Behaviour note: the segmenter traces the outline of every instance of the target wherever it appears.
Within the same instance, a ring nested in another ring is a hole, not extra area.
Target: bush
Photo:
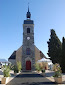
[[[14,64],[14,73],[18,73],[17,65],[16,67]]]
[[[45,73],[45,69],[44,70],[43,68],[42,73]]]
[[[40,71],[45,72],[45,63],[35,63],[35,67],[37,71]]]
[[[40,64],[39,63],[35,63],[35,68],[37,71],[41,71]]]
[[[59,70],[56,68],[60,65],[57,63],[55,63],[53,67],[53,70],[55,71]]]
[[[10,70],[14,70],[15,65],[11,65],[10,68]]]
[[[21,61],[17,62],[17,66],[18,72],[21,71],[22,66],[21,68],[21,62],[19,62]]]
[[[3,73],[5,78],[6,77],[10,77],[10,67],[5,65],[4,68]]]
[[[53,69],[54,71],[58,71],[62,72],[61,69],[60,65],[57,63],[55,63]]]
[[[56,64],[56,69],[55,73],[53,77],[61,77],[62,75],[62,71],[60,66]]]
[[[57,71],[55,71],[55,73],[53,77],[61,77],[62,76],[61,72]]]

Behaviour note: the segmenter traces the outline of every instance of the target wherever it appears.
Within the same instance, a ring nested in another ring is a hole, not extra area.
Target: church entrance
[[[27,61],[26,62],[26,70],[31,70],[31,61],[29,60]]]

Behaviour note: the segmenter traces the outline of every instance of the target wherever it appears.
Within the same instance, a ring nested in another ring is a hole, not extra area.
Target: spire
[[[26,15],[28,20],[29,19],[31,18],[31,13],[29,11],[29,2],[28,4],[28,11]]]
[[[29,11],[29,2],[28,4],[28,13]]]

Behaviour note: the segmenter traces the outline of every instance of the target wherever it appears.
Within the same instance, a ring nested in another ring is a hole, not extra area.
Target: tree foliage
[[[61,61],[60,62],[61,58],[61,50],[62,46],[60,41],[58,37],[53,29],[51,29],[51,33],[49,41],[47,42],[48,44],[48,53],[47,53],[50,58],[54,64],[57,63],[59,63],[60,65]]]
[[[61,68],[63,73],[65,73],[65,38],[63,36],[62,43],[62,51],[61,58],[62,56],[61,63]]]

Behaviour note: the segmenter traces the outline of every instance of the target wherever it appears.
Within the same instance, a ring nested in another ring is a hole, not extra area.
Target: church
[[[14,65],[16,65],[18,61],[20,61],[22,65],[22,70],[25,71],[31,71],[35,70],[35,65],[34,67],[35,63],[36,62],[44,57],[45,59],[46,57],[34,44],[34,22],[35,21],[31,20],[31,14],[29,10],[29,6],[28,8],[28,11],[26,15],[26,20],[24,20],[23,27],[23,45],[15,51],[12,53],[12,54],[8,59],[9,63],[10,62]]]

